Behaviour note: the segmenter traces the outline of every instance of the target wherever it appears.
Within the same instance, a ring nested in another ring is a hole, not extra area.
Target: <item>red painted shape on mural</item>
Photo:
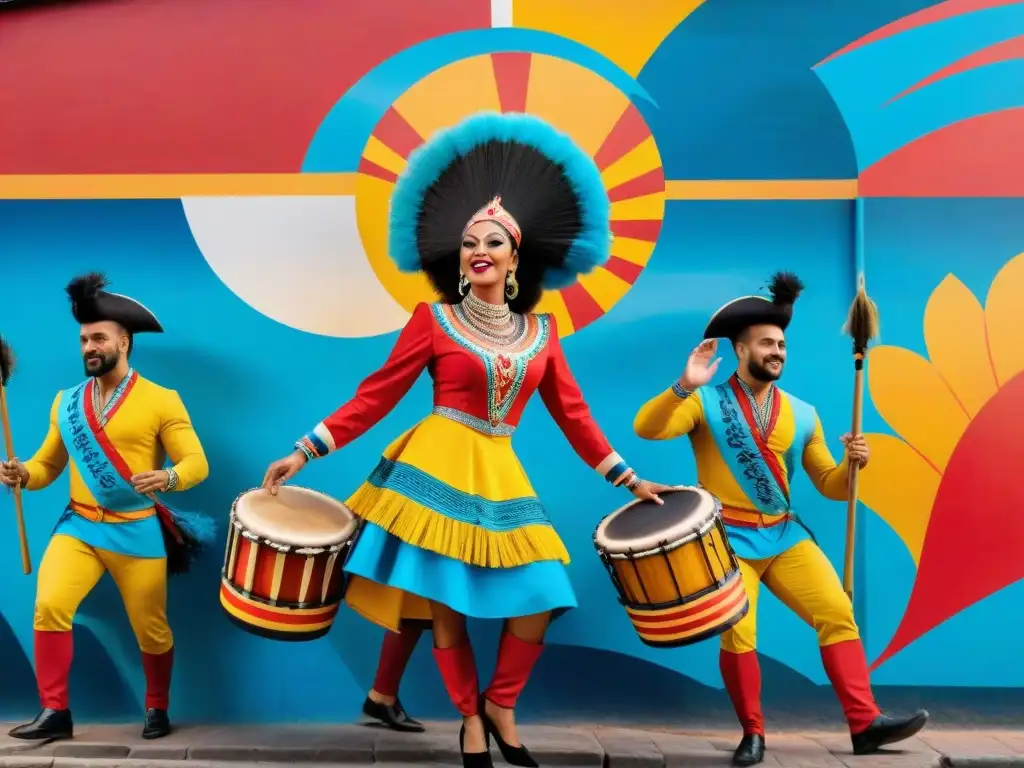
[[[613,235],[617,237],[626,237],[651,242],[656,242],[662,226],[662,220],[613,220],[610,224]]]
[[[389,107],[375,128],[373,133],[376,138],[400,156],[407,159],[410,154],[424,142],[424,138],[413,128],[403,116],[392,107]]]
[[[359,173],[393,183],[397,181],[397,174],[363,157],[361,158],[357,169]]]
[[[368,71],[397,53],[428,39],[462,30],[490,27],[490,5],[482,0],[340,2],[333,0],[183,2],[179,0],[125,0],[49,4],[3,15],[0,54],[5,75],[0,82],[0,174],[97,173],[206,173],[297,172],[318,126],[339,98]]]
[[[575,329],[577,331],[601,317],[605,312],[592,296],[578,282],[560,291]]]
[[[620,257],[612,255],[603,266],[607,270],[618,277],[631,285],[637,280],[643,269],[643,267]]]
[[[1024,408],[1024,374],[1019,374],[1003,386],[973,419],[953,452],[940,483],[923,544],[917,575],[904,616],[887,648],[873,664],[873,669],[921,636],[963,610],[1024,577],[1024,560],[1019,556],[1024,547],[1024,483],[1020,483],[1021,453],[1019,446],[1019,420]]]
[[[964,57],[953,63],[942,68],[891,98],[886,104],[896,101],[901,98],[936,82],[970,70],[1001,62],[1024,58],[1024,36],[1018,36],[998,43]]]
[[[517,52],[492,54],[491,60],[499,97],[499,101],[502,112],[525,112],[532,54]]]
[[[949,125],[922,137],[883,158],[863,171],[859,181],[860,195],[868,197],[1015,197],[1024,195],[1024,143],[1020,139],[1024,134],[1024,107],[982,115]]]
[[[615,202],[665,191],[665,179],[663,167],[659,167],[621,184],[608,190],[607,194],[610,201]]]
[[[650,131],[642,116],[635,106],[630,104],[621,115],[594,156],[594,160],[599,169],[603,171],[644,141],[650,136]]]
[[[817,67],[854,50],[913,29],[935,23],[958,16],[982,10],[1015,4],[1021,0],[946,0],[946,1],[901,18],[873,31],[833,53],[816,65]]]

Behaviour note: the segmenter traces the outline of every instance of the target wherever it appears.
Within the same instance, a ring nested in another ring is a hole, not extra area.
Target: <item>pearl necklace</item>
[[[460,304],[456,305],[456,310],[467,324],[486,341],[497,346],[508,346],[519,342],[526,329],[525,318],[521,315],[512,313],[507,303],[496,305],[483,301],[470,292],[465,296]]]

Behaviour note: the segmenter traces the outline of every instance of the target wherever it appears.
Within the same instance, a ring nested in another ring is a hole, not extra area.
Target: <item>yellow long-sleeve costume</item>
[[[859,637],[850,603],[831,564],[788,509],[789,486],[794,465],[798,460],[819,492],[833,501],[847,499],[847,460],[837,465],[825,442],[820,421],[812,408],[774,387],[777,408],[766,435],[753,434],[759,427],[742,420],[754,446],[764,445],[770,455],[766,464],[774,480],[782,492],[775,510],[766,511],[762,499],[751,499],[717,442],[701,401],[714,391],[708,387],[682,398],[678,388],[670,388],[643,405],[636,417],[633,428],[640,437],[652,440],[666,440],[688,435],[693,448],[699,483],[720,500],[729,539],[737,555],[751,608],[745,617],[722,636],[722,647],[737,654],[756,649],[756,605],[761,580],[782,601],[816,629],[821,646]],[[725,393],[749,397],[742,382]],[[741,415],[751,412],[741,406]]]
[[[40,448],[25,465],[29,473],[28,490],[40,490],[55,481],[70,463],[70,508],[56,528],[40,566],[34,628],[45,631],[69,631],[78,606],[108,569],[116,582],[142,651],[161,655],[174,644],[165,611],[167,574],[162,535],[153,505],[126,513],[102,510],[66,449],[58,422],[58,410],[66,393],[60,392],[51,406],[49,430]],[[134,474],[161,468],[169,456],[178,479],[175,490],[185,491],[207,478],[209,468],[205,455],[180,396],[137,375],[133,385],[118,388],[105,409],[104,432]]]
[[[635,432],[646,439],[663,440],[689,435],[696,459],[699,483],[720,501],[728,540],[735,553],[749,604],[747,615],[721,635],[720,664],[723,681],[745,734],[732,758],[735,765],[753,765],[763,761],[765,748],[763,716],[760,703],[761,675],[756,651],[757,605],[761,583],[816,631],[823,666],[844,710],[856,753],[863,754],[911,736],[927,722],[926,712],[907,719],[884,718],[872,695],[866,659],[851,605],[833,567],[791,507],[791,487],[795,471],[802,465],[818,491],[831,500],[845,500],[848,495],[848,460],[837,465],[824,440],[821,423],[813,407],[769,384],[759,399],[737,372],[726,382],[689,391],[679,382],[644,405],[635,418]],[[690,360],[695,364],[714,353],[714,340],[728,338],[737,352],[746,375],[766,380],[768,373],[785,359],[785,332],[804,284],[793,273],[779,272],[772,276],[766,296],[750,295],[731,300],[713,314],[703,334],[705,341]]]
[[[49,430],[39,450],[25,465],[29,475],[27,490],[39,490],[53,483],[70,463],[70,502],[56,527],[40,566],[34,617],[37,674],[43,706],[60,711],[67,708],[67,674],[70,668],[72,622],[80,604],[108,570],[116,583],[141,650],[147,681],[147,708],[166,709],[172,660],[173,638],[166,614],[168,568],[162,528],[152,501],[137,495],[134,502],[115,506],[99,501],[82,474],[111,466],[81,439],[88,430],[99,445],[107,445],[123,463],[128,476],[162,468],[169,456],[175,492],[186,490],[206,479],[209,469],[206,456],[179,395],[129,371],[104,408],[97,410],[91,394],[94,382],[58,393],[51,408]],[[79,423],[72,427],[75,412],[91,409]],[[70,435],[78,444],[69,452],[67,441]]]
[[[721,636],[720,665],[725,685],[746,734],[765,734],[760,703],[761,676],[756,652],[757,600],[762,582],[789,608],[816,630],[824,667],[839,697],[853,733],[865,732],[881,713],[872,696],[864,652],[850,602],[832,565],[790,508],[790,484],[796,467],[801,464],[818,490],[833,501],[847,497],[847,460],[837,465],[827,447],[819,418],[812,407],[772,386],[762,409],[748,387],[735,375],[727,383],[687,392],[676,385],[644,404],[633,425],[639,437],[662,441],[688,435],[695,453],[699,483],[720,500],[728,538],[736,554],[750,606],[746,616]]]

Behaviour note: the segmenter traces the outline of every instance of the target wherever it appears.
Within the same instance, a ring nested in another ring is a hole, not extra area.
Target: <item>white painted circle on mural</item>
[[[196,243],[213,272],[233,293],[261,314],[298,330],[341,338],[368,337],[392,332],[403,327],[410,316],[381,285],[365,254],[356,224],[355,196],[207,197],[181,198],[185,214]]]

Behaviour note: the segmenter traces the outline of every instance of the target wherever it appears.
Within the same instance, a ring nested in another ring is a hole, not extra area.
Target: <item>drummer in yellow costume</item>
[[[795,276],[779,272],[770,284],[771,297],[745,296],[728,303],[714,314],[704,333],[705,341],[691,354],[684,374],[672,387],[643,405],[634,422],[635,432],[644,439],[663,440],[689,435],[695,456],[699,483],[719,499],[729,540],[737,556],[751,608],[745,617],[721,637],[720,665],[725,685],[745,734],[732,759],[735,765],[751,765],[763,761],[765,744],[760,698],[761,678],[756,652],[756,606],[761,583],[816,630],[824,667],[844,709],[856,754],[864,754],[909,737],[924,727],[928,714],[922,711],[904,719],[884,716],[873,699],[864,651],[851,604],[831,564],[791,506],[790,487],[796,468],[802,465],[818,491],[831,500],[846,500],[849,461],[867,464],[869,450],[863,437],[842,436],[847,454],[838,466],[827,446],[815,408],[776,387],[787,356],[784,332],[792,316],[792,308],[804,285]],[[730,339],[740,363],[735,374],[719,385],[710,384],[721,360],[715,358],[718,337]]]

